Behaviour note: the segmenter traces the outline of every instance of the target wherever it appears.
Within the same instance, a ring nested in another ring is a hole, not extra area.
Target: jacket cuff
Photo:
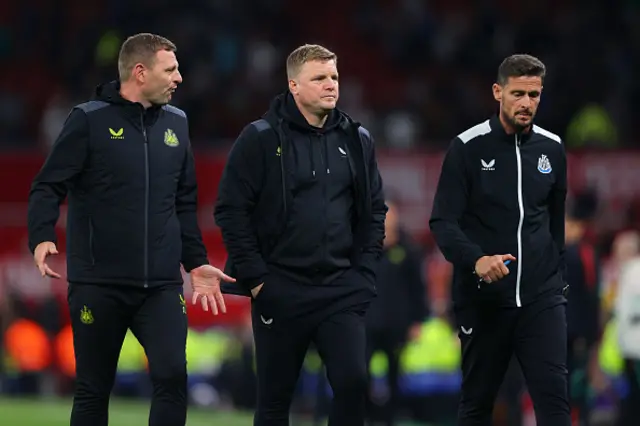
[[[195,259],[194,260],[182,263],[185,270],[188,273],[197,268],[203,265],[208,265],[210,264],[209,260],[205,257],[201,258]]]

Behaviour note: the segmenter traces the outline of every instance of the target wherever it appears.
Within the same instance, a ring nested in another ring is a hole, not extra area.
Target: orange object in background
[[[75,377],[75,357],[73,343],[73,335],[71,326],[67,324],[56,337],[54,344],[58,367],[62,373],[69,377]]]
[[[6,349],[9,356],[18,370],[22,372],[39,372],[49,367],[52,361],[52,353],[50,343],[47,335],[43,328],[36,322],[24,319],[19,319],[12,323],[5,332],[4,339]]]

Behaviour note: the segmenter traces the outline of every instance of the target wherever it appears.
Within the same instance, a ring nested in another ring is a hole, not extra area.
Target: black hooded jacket
[[[375,278],[375,270],[382,248],[386,208],[372,140],[369,132],[341,111],[333,110],[322,129],[310,126],[299,111],[289,92],[275,98],[264,118],[245,127],[232,148],[220,184],[215,216],[229,255],[227,271],[238,279],[238,284],[224,287],[227,292],[248,295],[250,289],[262,283],[269,270],[268,266],[293,273],[300,277],[321,276],[328,281],[339,272],[356,267],[373,283]]]
[[[111,82],[98,87],[94,100],[73,107],[45,163],[33,182],[29,198],[28,223],[30,248],[33,253],[38,244],[45,241],[56,241],[55,226],[59,216],[59,206],[68,194],[67,241],[67,258],[68,278],[69,282],[148,287],[166,284],[183,284],[180,263],[188,271],[208,262],[197,221],[197,187],[186,114],[181,110],[169,105],[147,108],[138,103],[129,102],[119,95],[119,82]]]

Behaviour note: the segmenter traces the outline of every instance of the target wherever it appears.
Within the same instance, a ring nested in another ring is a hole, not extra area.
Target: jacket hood
[[[96,87],[94,95],[94,100],[98,100],[114,104],[129,105],[135,104],[134,103],[123,98],[120,93],[120,82],[117,80],[101,84]]]
[[[291,93],[287,90],[274,98],[271,103],[268,111],[264,114],[263,118],[268,121],[272,126],[276,126],[278,122],[283,121],[302,130],[317,132],[317,131],[326,132],[339,127],[346,129],[351,125],[359,125],[359,123],[355,123],[348,115],[336,108],[330,112],[329,116],[322,129],[313,126],[308,123],[298,108]]]

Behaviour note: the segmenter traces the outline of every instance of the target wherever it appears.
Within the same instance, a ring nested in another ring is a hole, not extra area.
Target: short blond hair
[[[287,59],[286,66],[288,79],[293,79],[299,72],[301,67],[306,63],[312,61],[321,61],[323,62],[331,60],[335,61],[337,65],[337,55],[328,49],[320,45],[314,44],[306,44],[297,48],[290,53]]]
[[[130,77],[133,67],[138,63],[142,63],[147,66],[152,67],[157,52],[162,50],[176,52],[177,48],[175,44],[166,38],[155,34],[147,33],[140,33],[129,37],[125,40],[120,49],[118,60],[118,69],[120,80],[125,81]]]

